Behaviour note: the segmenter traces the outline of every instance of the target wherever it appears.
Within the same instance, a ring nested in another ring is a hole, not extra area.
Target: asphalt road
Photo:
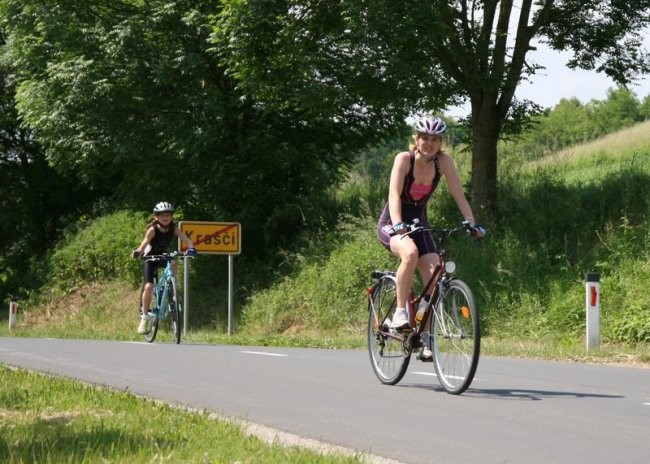
[[[407,463],[581,463],[598,464],[650,462],[650,369],[482,357],[473,385],[461,396],[448,395],[438,386],[432,365],[413,360],[405,378],[396,386],[383,386],[373,374],[366,351],[227,346],[17,338],[0,338],[0,362],[86,381],[254,422],[286,432]]]

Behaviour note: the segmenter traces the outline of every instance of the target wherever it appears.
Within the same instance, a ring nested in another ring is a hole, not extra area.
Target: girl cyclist
[[[452,158],[442,150],[442,135],[446,130],[446,123],[439,117],[423,117],[415,123],[414,143],[410,151],[398,153],[395,157],[390,177],[388,201],[383,209],[378,222],[377,231],[380,243],[401,260],[396,275],[397,286],[396,291],[397,306],[391,325],[397,330],[409,329],[410,325],[406,304],[413,284],[415,271],[419,270],[423,282],[428,280],[439,260],[435,244],[429,232],[417,232],[405,237],[401,235],[408,231],[406,224],[417,218],[421,224],[427,224],[427,203],[444,175],[449,190],[466,222],[470,223],[476,236],[481,237],[486,233],[482,227],[476,227],[471,208],[466,198]],[[431,350],[426,346],[420,354],[420,359],[427,361],[431,359]]]
[[[158,202],[153,209],[153,216],[152,220],[148,225],[143,239],[138,248],[132,251],[132,257],[137,258],[142,256],[155,255],[166,253],[173,238],[177,237],[188,246],[187,255],[195,255],[194,244],[187,236],[176,224],[173,219],[174,208],[169,202]],[[142,308],[149,308],[152,294],[154,277],[158,268],[165,264],[159,261],[147,261],[145,260],[143,264],[144,282],[145,282],[141,298],[142,303],[141,314],[141,318],[137,330],[138,334],[144,334],[148,332],[148,317],[146,313]]]

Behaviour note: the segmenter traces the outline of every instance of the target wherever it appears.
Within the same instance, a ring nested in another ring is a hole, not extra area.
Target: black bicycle
[[[372,368],[382,383],[394,385],[402,379],[408,368],[412,352],[425,346],[431,349],[437,378],[447,393],[460,394],[466,390],[472,382],[478,365],[480,350],[480,328],[478,311],[472,291],[466,283],[454,277],[455,263],[449,259],[444,247],[451,236],[462,232],[469,233],[474,230],[468,222],[451,229],[436,229],[421,225],[416,221],[408,225],[409,230],[405,235],[416,233],[432,233],[438,247],[440,262],[416,298],[411,290],[407,306],[411,328],[397,332],[391,325],[396,306],[396,274],[392,271],[372,271],[372,277],[376,282],[368,291],[368,346]],[[416,321],[414,308],[418,308],[420,301],[428,294],[432,294],[420,321]]]

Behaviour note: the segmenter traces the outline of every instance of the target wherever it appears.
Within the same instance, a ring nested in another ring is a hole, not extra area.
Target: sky
[[[547,67],[543,70],[538,70],[535,76],[529,77],[530,82],[521,82],[516,92],[516,99],[521,100],[525,99],[533,101],[545,108],[553,108],[561,99],[576,97],[584,104],[594,100],[607,100],[607,90],[618,86],[604,74],[593,71],[571,70],[565,65],[573,55],[569,52],[559,52],[552,50],[543,44],[536,43],[537,51],[531,51],[526,55],[528,60]],[[636,94],[640,101],[650,94],[650,74],[643,79],[628,87]],[[463,106],[449,109],[445,113],[455,117],[467,116],[469,112],[469,103]],[[647,31],[644,43],[646,51],[650,51],[650,30]]]

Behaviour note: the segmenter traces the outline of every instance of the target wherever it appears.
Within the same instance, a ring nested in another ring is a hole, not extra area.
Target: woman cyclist
[[[408,230],[406,224],[417,218],[421,224],[427,224],[427,203],[444,175],[449,192],[456,202],[462,216],[470,223],[476,236],[481,237],[485,232],[483,228],[476,226],[471,208],[466,198],[452,158],[442,150],[442,135],[446,130],[446,123],[440,117],[423,117],[415,123],[414,142],[410,151],[398,153],[395,157],[390,177],[388,201],[383,209],[378,222],[377,231],[380,243],[401,260],[396,275],[397,286],[396,291],[397,306],[391,326],[399,332],[409,328],[410,324],[406,304],[413,284],[415,271],[419,271],[423,282],[428,280],[440,260],[430,232],[418,232],[402,237]],[[418,357],[424,361],[430,361],[432,357],[431,350],[425,346]]]
[[[161,254],[167,252],[173,238],[177,237],[187,245],[187,255],[195,255],[194,244],[187,236],[176,224],[173,219],[174,208],[169,202],[158,202],[153,209],[153,216],[152,220],[148,225],[143,239],[138,248],[132,251],[132,257],[137,258],[143,256]],[[153,283],[158,268],[165,264],[159,261],[145,261],[143,265],[144,283],[145,281],[141,298],[142,304],[141,313],[141,318],[137,330],[138,334],[144,334],[148,332],[148,316],[142,308],[149,308],[154,284]]]

